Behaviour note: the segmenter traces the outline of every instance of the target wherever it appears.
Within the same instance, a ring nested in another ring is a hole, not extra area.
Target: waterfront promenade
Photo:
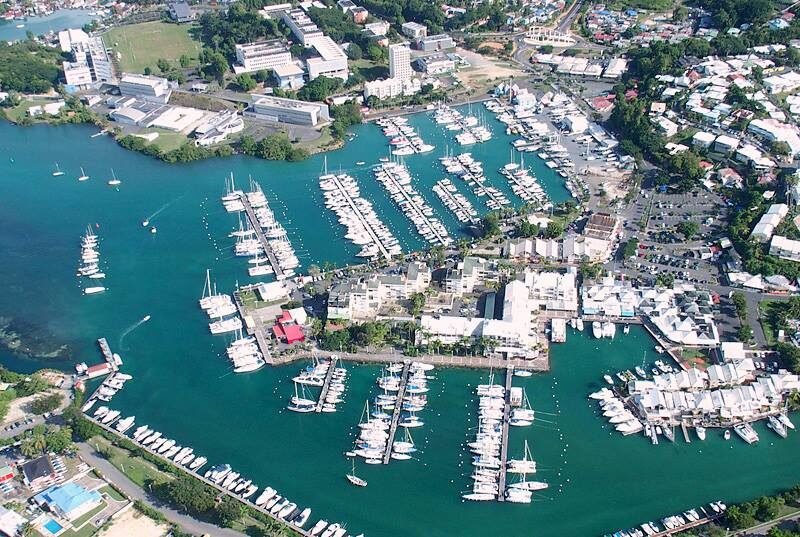
[[[90,421],[107,432],[136,444],[138,448],[149,453],[152,456],[157,457],[162,461],[213,488],[218,492],[227,496],[246,507],[257,511],[273,520],[290,528],[299,535],[306,537],[312,537],[308,531],[293,525],[284,520],[279,518],[266,509],[258,506],[244,499],[238,494],[234,493],[207,479],[202,475],[183,466],[175,463],[147,446],[137,443],[127,436],[118,432],[110,426],[104,424],[88,415],[84,414],[84,418]],[[218,527],[208,525],[216,530],[210,535],[222,535],[217,531]],[[231,535],[240,535],[233,531]],[[256,491],[257,494],[263,490]]]

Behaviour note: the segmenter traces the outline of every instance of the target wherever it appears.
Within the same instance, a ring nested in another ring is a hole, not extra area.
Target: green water
[[[75,361],[99,361],[95,340],[104,336],[125,361],[124,370],[135,377],[113,401],[114,407],[188,445],[215,463],[227,462],[262,486],[271,485],[298,503],[313,507],[313,518],[344,521],[353,532],[372,536],[597,535],[716,499],[738,501],[795,484],[800,467],[798,433],[783,441],[760,425],[761,444],[749,447],[737,439],[725,443],[714,430],[706,442],[651,445],[642,436],[622,438],[601,421],[585,395],[599,388],[602,373],[639,364],[644,351],[654,361],[653,344],[638,327],[608,343],[570,332],[568,343],[552,347],[553,373],[514,381],[525,388],[538,413],[535,427],[511,431],[511,455],[517,455],[528,438],[541,471],[534,477],[552,484],[532,505],[462,503],[460,493],[469,487],[469,456],[462,446],[475,423],[474,385],[486,379],[488,372],[440,370],[432,386],[424,427],[411,433],[424,451],[416,461],[394,461],[387,467],[361,464],[356,471],[370,483],[365,489],[353,487],[343,478],[350,465],[342,453],[349,449],[365,398],[374,392],[378,367],[351,365],[346,401],[336,414],[298,415],[283,410],[292,391],[290,379],[300,365],[241,375],[231,375],[224,353],[227,338],[208,335],[205,315],[196,307],[206,267],[212,269],[222,290],[248,280],[243,260],[232,257],[229,232],[237,220],[219,205],[224,176],[233,171],[240,180],[250,174],[260,181],[297,247],[303,264],[351,261],[355,248],[342,240],[342,230],[323,206],[317,183],[323,157],[293,164],[238,158],[172,166],[122,150],[106,137],[88,138],[93,129],[82,127],[15,127],[0,123],[0,244],[1,316],[13,317],[71,348]],[[350,171],[407,248],[422,246],[409,224],[373,179],[368,166],[387,153],[386,141],[374,126],[363,126],[353,144],[328,155],[328,168]],[[74,275],[79,254],[78,238],[88,223],[98,224],[108,292],[84,297]],[[437,160],[451,135],[420,115],[412,119],[425,140],[438,145],[435,153],[406,159],[422,193],[437,210],[441,207],[427,186],[442,176]],[[500,133],[491,143],[471,148],[497,186],[505,185],[494,171],[508,160],[508,138]],[[567,197],[557,178],[535,169],[556,201]],[[3,355],[4,365],[32,369],[41,363]],[[118,192],[106,185],[112,167],[123,182]],[[159,233],[150,234],[140,221],[161,210],[152,220]],[[80,165],[93,177],[85,183],[76,182]],[[59,179],[50,176],[56,160],[67,174]],[[135,326],[147,313],[151,321]],[[445,220],[454,234],[456,222]]]

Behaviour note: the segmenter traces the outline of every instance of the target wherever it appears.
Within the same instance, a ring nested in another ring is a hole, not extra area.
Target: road
[[[776,527],[783,529],[787,529],[791,530],[795,529],[800,521],[800,513],[795,512],[784,516],[772,521],[767,522],[739,532],[731,535],[746,537],[766,536],[771,528]]]
[[[60,417],[56,415],[59,414],[72,402],[72,393],[68,390],[49,391],[48,393],[60,393],[64,396],[59,408],[46,420],[42,415],[33,416],[26,414],[24,418],[20,418],[19,422],[28,418],[32,419],[31,423],[23,423],[18,427],[7,431],[0,428],[0,438],[3,439],[11,438],[33,428],[38,425],[48,423],[60,423]],[[34,397],[35,398],[45,394],[41,394]],[[11,426],[11,423],[6,424]]]
[[[244,537],[241,533],[197,520],[183,513],[177,511],[157,500],[140,488],[95,451],[93,447],[85,443],[78,443],[77,446],[79,454],[84,461],[98,470],[107,480],[111,482],[130,498],[139,500],[162,513],[168,521],[179,526],[185,531],[195,535],[210,535],[214,537]]]

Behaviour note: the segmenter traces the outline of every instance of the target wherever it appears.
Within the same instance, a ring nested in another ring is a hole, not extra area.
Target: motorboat
[[[592,331],[593,337],[597,339],[601,339],[603,336],[603,331],[602,324],[598,321],[593,321],[592,324]]]
[[[698,425],[695,428],[696,433],[698,437],[703,442],[706,438],[706,432],[707,432],[705,427]]]
[[[734,430],[739,437],[749,444],[752,444],[759,441],[758,435],[753,428],[749,423],[737,424],[739,425],[734,426]]]

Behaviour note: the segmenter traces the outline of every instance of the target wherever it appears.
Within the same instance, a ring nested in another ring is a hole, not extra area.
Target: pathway
[[[77,447],[80,455],[83,460],[100,471],[105,478],[116,486],[131,499],[139,500],[162,513],[168,521],[179,526],[185,531],[198,535],[210,535],[216,537],[240,537],[244,535],[228,528],[221,528],[215,525],[197,520],[162,503],[148,494],[140,488],[102,456],[98,455],[94,448],[86,443],[78,443]]]

